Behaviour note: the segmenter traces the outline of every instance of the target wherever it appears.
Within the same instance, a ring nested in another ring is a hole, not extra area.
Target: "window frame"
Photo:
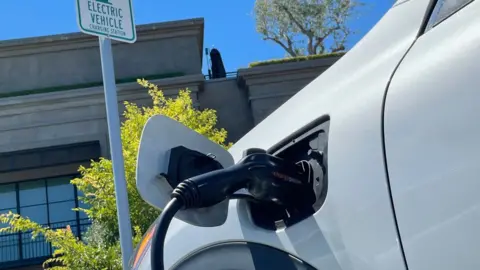
[[[86,218],[82,218],[77,210],[74,219],[56,222],[51,222],[51,218],[50,211],[51,205],[68,202],[72,202],[75,208],[80,206],[78,189],[73,184],[73,199],[54,201],[50,202],[48,198],[49,192],[49,180],[64,178],[67,179],[73,179],[79,176],[78,174],[69,174],[52,177],[47,177],[36,179],[30,179],[23,181],[0,184],[0,187],[3,186],[13,185],[16,201],[16,208],[1,208],[0,211],[10,210],[15,209],[15,212],[21,214],[21,208],[30,207],[33,205],[21,206],[20,195],[21,190],[20,186],[22,183],[42,181],[43,183],[40,190],[45,192],[45,202],[40,204],[34,204],[33,206],[46,206],[47,223],[42,225],[54,228],[63,228],[69,226],[75,227],[74,234],[81,238],[83,232],[82,227],[87,227],[92,223]],[[41,263],[47,258],[51,256],[53,249],[51,245],[47,243],[42,243],[40,236],[29,244],[25,244],[23,240],[29,239],[29,232],[20,232],[16,233],[4,233],[0,235],[0,238],[9,239],[11,236],[12,240],[6,240],[15,244],[0,246],[0,252],[10,252],[7,256],[0,261],[0,265],[5,266],[23,266]],[[29,245],[33,246],[33,251],[28,255],[25,254],[24,249],[29,247]],[[11,258],[16,258],[18,259],[7,260]],[[44,252],[48,255],[43,256]],[[16,252],[12,250],[17,249]],[[34,255],[41,253],[41,255]],[[11,248],[11,252],[8,250]]]
[[[468,0],[464,3],[461,5],[457,7],[447,15],[440,19],[437,19],[436,16],[439,12],[441,8],[439,5],[444,2],[450,0],[432,0],[432,4],[430,5],[430,9],[431,9],[427,14],[427,16],[423,34],[434,28],[449,18],[475,1],[476,0]]]

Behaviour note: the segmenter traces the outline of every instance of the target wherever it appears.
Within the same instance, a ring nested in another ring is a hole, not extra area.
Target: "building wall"
[[[14,151],[90,141],[101,141],[102,155],[108,156],[107,127],[103,88],[98,86],[93,88],[72,90],[0,99],[0,153]],[[180,88],[188,87],[192,93],[192,97],[196,102],[197,98],[198,86],[203,79],[202,75],[192,75],[160,80],[151,80],[164,89],[165,96],[175,96]],[[119,106],[119,113],[123,112],[123,102],[128,101],[143,105],[151,104],[151,100],[146,90],[136,83],[125,83],[117,86]]]
[[[226,129],[229,133],[229,141],[235,142],[277,108],[339,58],[328,59],[316,60],[272,66],[258,67],[240,70],[237,78],[219,79],[205,81],[202,74],[191,75],[165,79],[151,80],[163,90],[167,96],[175,96],[180,89],[190,89],[193,100],[201,108],[209,108],[217,110],[218,120],[218,126]],[[104,102],[103,87],[92,87],[82,89],[4,98],[0,98],[0,153],[90,141],[99,141],[102,149],[101,154],[107,157],[109,153],[106,116]],[[143,105],[151,105],[151,99],[146,90],[135,82],[118,84],[119,113],[123,113],[123,102],[128,101]]]
[[[239,139],[286,101],[337,61],[339,57],[328,58],[301,62],[289,63],[255,67],[238,70],[238,76],[234,78],[206,80],[199,94],[199,102],[201,107],[216,109],[218,118],[218,126],[227,129],[229,136],[229,141],[234,142]]]
[[[28,211],[21,198],[27,185],[42,183],[37,191],[42,194],[49,190],[49,183],[57,181],[59,177],[76,175],[79,165],[88,166],[89,160],[109,156],[109,149],[103,87],[95,82],[101,82],[99,55],[95,38],[79,34],[4,42],[0,42],[0,197],[17,197],[15,211]],[[235,142],[291,97],[333,64],[339,58],[333,58],[242,69],[238,71],[238,77],[207,80],[201,75],[203,38],[203,20],[186,20],[138,27],[139,41],[132,45],[114,43],[116,78],[121,79],[117,84],[117,93],[120,113],[124,111],[123,101],[130,101],[142,106],[149,106],[152,102],[147,90],[128,78],[140,78],[154,74],[177,73],[167,78],[150,79],[150,83],[156,83],[166,96],[173,97],[182,89],[189,89],[195,106],[217,110],[218,127],[228,130],[228,141]],[[1,259],[10,254],[3,254],[8,243],[17,241],[14,235],[0,235],[0,269],[8,269]],[[84,229],[84,225],[78,217],[67,221]],[[97,145],[98,149],[88,151],[80,150],[82,145]],[[57,207],[47,197],[41,208]],[[38,245],[45,250],[44,242],[29,243],[29,248]],[[0,199],[0,212],[5,212],[14,206],[3,207]],[[63,179],[62,189],[69,183]],[[50,218],[39,216],[42,222]],[[80,159],[69,159],[73,156]],[[54,88],[61,86],[66,89]]]
[[[242,69],[238,72],[240,87],[246,91],[249,102],[254,126],[259,123],[291,97],[300,90],[317,77],[337,61],[340,57],[333,57],[321,59],[264,66],[260,66],[246,69]]]
[[[199,103],[201,108],[207,108],[217,110],[218,126],[227,130],[229,141],[234,142],[241,138],[245,134],[254,126],[252,113],[249,102],[247,93],[243,88],[239,87],[237,78],[228,78],[224,79],[218,79],[205,81],[202,91],[199,94]]]
[[[0,94],[54,87],[67,86],[74,87],[82,85],[102,82],[101,64],[97,38],[78,33],[59,35],[47,37],[23,39],[0,42]],[[133,78],[166,74],[179,74],[188,75],[201,73],[202,61],[203,34],[203,19],[197,19],[189,20],[157,24],[146,25],[138,27],[138,42],[131,44],[113,42],[114,64],[117,78]]]

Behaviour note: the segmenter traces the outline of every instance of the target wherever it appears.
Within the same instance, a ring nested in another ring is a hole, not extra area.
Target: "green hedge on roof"
[[[85,88],[102,86],[104,82],[93,82],[91,83],[87,83],[71,85],[67,85],[54,87],[42,88],[11,92],[0,93],[0,98],[14,97],[19,96],[23,96],[35,94],[48,93],[55,92],[72,90]],[[163,79],[184,76],[185,74],[181,72],[174,72],[176,73],[155,74],[141,77],[136,77],[117,79],[116,82],[118,84],[136,82],[137,80],[142,78],[148,80]]]
[[[264,61],[254,62],[249,64],[249,67],[253,67],[270,65],[277,64],[296,62],[326,58],[331,57],[338,57],[342,56],[347,52],[334,52],[336,53],[332,53],[315,55],[302,56],[285,58],[281,59],[275,59]]]

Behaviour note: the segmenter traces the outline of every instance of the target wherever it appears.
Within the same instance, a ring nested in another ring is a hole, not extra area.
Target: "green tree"
[[[353,32],[346,21],[357,14],[357,8],[362,4],[354,0],[255,0],[254,12],[257,32],[262,35],[263,39],[272,41],[279,45],[292,57],[306,55],[323,54],[323,53],[344,51],[347,39]]]
[[[54,257],[44,263],[44,268],[59,269],[93,269],[121,269],[121,261],[112,165],[111,159],[102,158],[97,161],[92,161],[89,167],[79,167],[80,177],[71,181],[84,195],[80,200],[90,207],[74,211],[84,211],[93,223],[81,241],[75,237],[69,228],[56,230],[45,227],[17,214],[11,213],[0,215],[0,222],[10,225],[0,231],[5,232],[22,232],[31,231],[34,238],[42,234],[47,242],[51,243],[55,250]],[[145,80],[138,80],[138,83],[147,89],[153,101],[153,107],[140,107],[133,103],[125,102],[124,121],[121,127],[121,132],[131,219],[134,232],[134,245],[138,242],[151,224],[158,216],[160,211],[152,207],[142,199],[136,188],[135,180],[137,153],[143,128],[147,120],[154,115],[165,115],[180,122],[213,141],[227,148],[231,145],[226,143],[227,133],[224,129],[216,128],[217,119],[215,111],[211,109],[199,110],[194,107],[189,90],[181,90],[177,98],[166,98],[157,86]]]

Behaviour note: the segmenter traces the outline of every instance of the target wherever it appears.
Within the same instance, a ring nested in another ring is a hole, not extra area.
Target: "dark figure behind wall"
[[[224,78],[226,77],[226,73],[222,58],[220,52],[216,49],[212,49],[210,52],[211,65],[212,73],[212,79],[220,78]]]

